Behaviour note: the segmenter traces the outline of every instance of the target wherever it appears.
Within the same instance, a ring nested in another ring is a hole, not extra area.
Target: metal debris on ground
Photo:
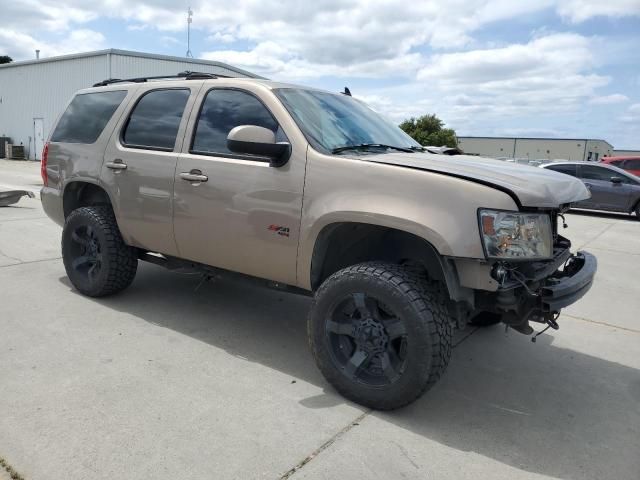
[[[14,190],[10,191],[0,192],[0,207],[4,207],[9,206],[18,202],[23,196],[27,196],[30,198],[35,198],[35,194],[33,192],[25,190]]]

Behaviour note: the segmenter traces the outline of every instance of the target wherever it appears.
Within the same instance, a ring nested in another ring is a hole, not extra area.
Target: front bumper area
[[[563,270],[557,272],[546,280],[545,284],[541,290],[542,311],[546,312],[557,312],[561,309],[574,303],[584,296],[592,286],[597,269],[597,260],[595,256],[587,252],[579,251],[567,261]]]
[[[570,242],[563,240],[557,244],[552,261],[522,264],[517,267],[506,265],[504,269],[505,273],[500,286],[494,294],[482,295],[480,309],[500,314],[503,323],[522,333],[529,334],[534,331],[528,322],[543,323],[558,329],[556,320],[561,309],[573,304],[585,295],[592,286],[597,269],[597,261],[594,255],[583,251],[570,254]]]

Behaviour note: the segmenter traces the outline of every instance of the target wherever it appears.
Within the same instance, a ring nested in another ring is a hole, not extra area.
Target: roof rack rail
[[[141,77],[125,79],[119,79],[115,78],[107,79],[97,83],[93,84],[93,87],[101,87],[116,83],[123,83],[127,82],[132,83],[144,83],[150,80],[175,79],[197,80],[200,79],[214,79],[222,77],[229,78],[229,77],[225,75],[190,71],[184,71],[174,75],[167,75],[157,76]]]

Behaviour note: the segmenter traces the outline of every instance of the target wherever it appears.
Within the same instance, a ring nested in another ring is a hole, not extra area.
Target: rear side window
[[[262,102],[252,95],[243,91],[224,89],[214,89],[209,92],[204,100],[197,124],[191,151],[198,153],[213,153],[234,155],[227,147],[226,139],[229,132],[235,127],[241,125],[256,125],[272,130],[276,135],[276,139],[280,142],[279,136],[284,136],[283,132],[278,132],[278,124]]]
[[[584,179],[605,181],[609,182],[613,176],[617,176],[615,172],[606,168],[590,165],[581,165],[581,177]]]
[[[610,164],[615,166],[620,167],[623,162],[623,160],[613,160],[615,161],[611,161]]]
[[[95,142],[126,95],[127,91],[109,91],[105,92],[88,93],[76,95],[60,119],[51,137],[52,142],[91,144]]]
[[[570,175],[576,177],[577,175],[577,170],[576,165],[566,164],[564,165],[556,165],[548,167],[549,170],[551,170]]]
[[[190,89],[167,89],[150,91],[140,98],[129,117],[122,136],[122,142],[129,147],[168,151],[173,151],[178,130],[187,101],[190,95]]]
[[[631,159],[626,161],[625,160],[624,167],[625,169],[634,170],[640,170],[640,159]]]

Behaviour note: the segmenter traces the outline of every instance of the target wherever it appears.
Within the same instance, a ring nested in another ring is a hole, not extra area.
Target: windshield
[[[319,91],[290,88],[282,88],[275,91],[310,143],[315,149],[325,153],[348,151],[344,147],[373,145],[381,153],[380,148],[406,148],[414,147],[421,148],[419,144],[399,128],[362,102],[350,96]]]

